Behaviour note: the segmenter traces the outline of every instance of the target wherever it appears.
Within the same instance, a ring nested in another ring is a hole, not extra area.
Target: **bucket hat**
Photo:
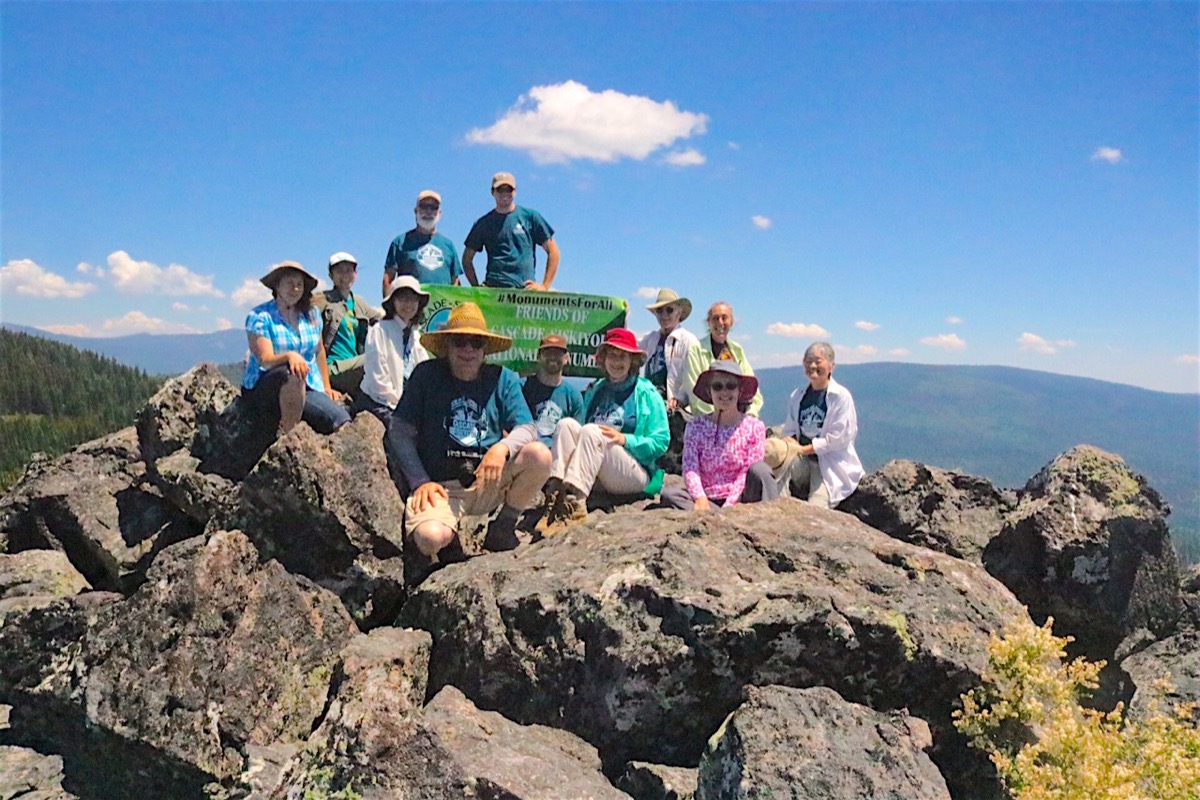
[[[656,302],[645,307],[652,312],[657,309],[670,304],[676,304],[681,308],[680,323],[686,320],[692,311],[692,302],[686,298],[681,297],[673,290],[667,288],[663,288],[658,291]]]
[[[262,284],[273,291],[286,270],[293,270],[300,273],[304,280],[305,287],[308,292],[315,290],[318,284],[318,279],[305,270],[297,261],[283,261],[273,266],[260,280]]]
[[[413,292],[418,298],[418,313],[425,308],[430,299],[430,294],[422,290],[420,284],[415,277],[408,275],[400,275],[395,278],[389,286],[388,293],[384,301],[385,306],[390,303],[396,293],[403,289],[407,289]]]
[[[738,377],[740,386],[738,403],[747,403],[753,398],[758,390],[758,381],[756,377],[744,374],[739,364],[733,360],[716,360],[698,377],[693,392],[696,397],[708,404],[712,404],[711,382],[716,376],[726,374]]]
[[[506,350],[513,344],[511,338],[492,333],[488,330],[486,321],[479,306],[472,302],[463,302],[451,310],[445,326],[438,330],[422,334],[420,341],[425,348],[436,357],[445,358],[449,348],[449,337],[456,335],[475,335],[485,337],[485,353],[492,354]]]

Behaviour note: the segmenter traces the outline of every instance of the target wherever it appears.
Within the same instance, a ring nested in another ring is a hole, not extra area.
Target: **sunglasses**
[[[513,187],[506,185],[501,185],[493,189],[493,193],[499,194],[506,193],[511,193],[515,191]]]
[[[736,382],[729,383],[720,381],[712,381],[710,384],[711,391],[738,391],[740,388],[740,383]]]
[[[661,315],[673,313],[678,310],[675,306],[671,305],[667,305],[654,309],[654,313],[657,315]]]
[[[450,335],[449,340],[451,346],[463,348],[482,349],[485,347],[485,338],[477,335]]]
[[[430,211],[434,212],[438,211],[441,207],[437,204],[429,203],[420,203],[417,207],[421,210],[426,211]]]

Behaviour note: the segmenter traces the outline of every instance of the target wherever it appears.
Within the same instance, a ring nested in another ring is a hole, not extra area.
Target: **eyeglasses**
[[[729,383],[717,381],[710,382],[710,389],[713,391],[736,391],[740,389],[740,383],[735,382]]]
[[[485,345],[485,339],[483,336],[462,334],[460,335],[451,335],[449,339],[451,346],[463,348],[483,349]]]

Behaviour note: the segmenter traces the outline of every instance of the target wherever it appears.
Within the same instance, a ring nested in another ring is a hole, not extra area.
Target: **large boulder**
[[[984,566],[1023,602],[1038,625],[1053,615],[1056,634],[1076,637],[1071,650],[1095,660],[1109,660],[1122,639],[1141,627],[1160,637],[1171,633],[1182,611],[1178,566],[1165,518],[1170,509],[1141,476],[1131,471],[1119,457],[1088,446],[1078,446],[1057,457],[1025,485],[1017,508],[984,552]]]
[[[87,581],[71,564],[64,553],[54,550],[27,550],[13,555],[0,553],[0,600],[19,597],[40,596],[72,596],[91,588]]]
[[[696,766],[708,735],[739,702],[744,685],[832,686],[850,700],[884,710],[906,707],[935,725],[935,760],[954,771],[960,786],[986,780],[981,757],[969,754],[949,723],[959,695],[978,684],[987,661],[988,635],[1026,613],[1008,591],[976,565],[891,539],[846,515],[787,499],[774,503],[740,506],[709,515],[667,511],[614,513],[571,528],[559,537],[509,553],[484,556],[437,572],[407,601],[398,622],[432,633],[431,691],[452,683],[479,705],[516,721],[566,727],[599,748],[612,776],[630,760]]]
[[[401,552],[403,503],[389,476],[382,444],[384,427],[372,414],[363,414],[331,436],[318,435],[306,425],[299,425],[275,443],[241,484],[237,509],[224,526],[243,529],[255,542],[264,558],[276,558],[290,571],[304,575],[337,593],[364,630],[393,620],[405,595]]]
[[[875,800],[949,800],[950,795],[943,778],[924,751],[932,742],[927,724],[900,711],[886,714],[844,700],[833,690],[823,687],[800,689],[771,686],[747,688],[747,701],[734,711],[714,736],[700,766],[696,800],[732,800],[736,798],[791,797],[812,800],[840,800],[844,798],[871,798]]]
[[[0,664],[0,692],[16,698],[16,710],[29,709],[21,724],[26,736],[65,743],[77,740],[84,731],[102,737],[107,773],[134,780],[139,773],[170,775],[171,793],[192,794],[208,780],[230,780],[243,771],[247,746],[305,742],[325,707],[329,683],[341,649],[357,631],[338,599],[303,578],[288,574],[277,562],[262,563],[250,541],[239,532],[218,532],[206,540],[198,537],[164,550],[150,570],[147,582],[128,600],[84,606],[85,595],[6,619],[0,630],[0,645],[20,656]]]
[[[999,491],[985,479],[954,471],[948,471],[907,460],[892,460],[878,471],[865,476],[853,494],[839,505],[838,510],[851,514],[870,526],[900,540],[979,563],[988,541],[1000,531],[1006,514],[1016,505],[1013,493]]]
[[[1150,642],[1120,660],[1120,667],[1133,683],[1133,695],[1129,703],[1129,714],[1136,716],[1143,715],[1157,703],[1159,713],[1170,713],[1172,706],[1180,704],[1200,704],[1200,632],[1188,629],[1161,640]],[[1118,657],[1124,655],[1118,650]]]
[[[62,783],[64,777],[63,762],[61,756],[43,755],[34,750],[27,748],[0,745],[0,800],[67,800],[78,797],[63,789]]]
[[[32,464],[17,485],[0,500],[0,530],[5,534],[9,553],[32,549],[61,550],[93,587],[105,590],[130,592],[140,583],[149,564],[161,549],[200,532],[201,527],[170,504],[150,481],[139,453],[136,431],[131,427],[81,446],[59,458]]]

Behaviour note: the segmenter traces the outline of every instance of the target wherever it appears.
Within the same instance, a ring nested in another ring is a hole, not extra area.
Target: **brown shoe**
[[[547,538],[560,534],[568,527],[584,520],[587,516],[586,498],[577,494],[569,489],[561,493],[559,502],[555,508],[553,517],[541,532],[542,537]]]

